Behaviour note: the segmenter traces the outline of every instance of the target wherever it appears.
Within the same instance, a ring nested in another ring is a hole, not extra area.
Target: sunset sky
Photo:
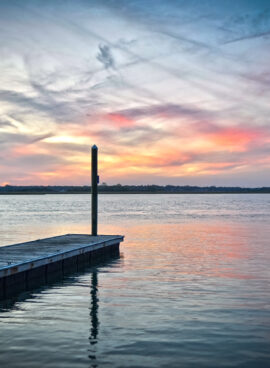
[[[99,169],[102,182],[110,184],[149,184],[270,186],[270,1],[248,0],[110,0],[91,1],[75,0],[16,0],[1,0],[0,8],[0,184],[25,185],[39,184],[90,185],[90,148],[95,143],[99,148]]]

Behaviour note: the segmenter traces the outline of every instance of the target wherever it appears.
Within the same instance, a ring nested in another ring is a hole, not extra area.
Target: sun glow
[[[85,144],[89,143],[89,140],[87,138],[87,137],[72,135],[60,135],[62,136],[57,135],[55,136],[49,137],[45,139],[44,138],[44,142],[51,143],[68,143],[81,144]]]

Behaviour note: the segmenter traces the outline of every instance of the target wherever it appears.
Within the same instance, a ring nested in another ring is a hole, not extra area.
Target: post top
[[[95,144],[92,146],[92,150],[93,149],[97,150],[98,148]]]

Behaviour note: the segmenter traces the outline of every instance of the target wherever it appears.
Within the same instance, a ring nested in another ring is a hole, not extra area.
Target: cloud
[[[198,118],[202,119],[209,118],[214,116],[214,112],[211,112],[207,110],[204,110],[196,106],[188,105],[175,104],[165,103],[159,103],[161,104],[156,104],[144,106],[140,106],[133,108],[126,109],[112,113],[116,116],[121,116],[122,118],[137,119],[148,117],[158,116],[162,116],[166,118],[189,117]]]
[[[61,168],[60,163],[61,165],[65,165],[67,164],[67,160],[65,158],[61,157],[57,157],[56,155],[47,153],[42,154],[34,153],[32,154],[28,154],[24,155],[16,156],[16,158],[11,158],[7,160],[8,164],[11,165],[15,166],[15,167],[19,165],[23,166],[26,170],[30,170],[31,172],[34,168],[36,171],[45,170],[49,170],[47,169],[53,170]]]
[[[40,99],[40,97],[35,97],[29,96],[25,93],[12,90],[0,90],[0,101],[5,101],[12,105],[11,109],[12,113],[15,105],[18,109],[18,107],[25,113],[32,113],[33,111],[46,116],[52,117],[57,120],[62,120],[71,119],[75,114],[74,107],[69,104],[68,101],[62,101],[52,100],[48,101]]]
[[[5,127],[3,128],[7,127],[11,127],[13,128],[14,126],[11,122],[5,119],[0,119],[0,128],[3,127],[1,128]]]
[[[112,129],[109,127],[95,127],[95,129],[89,131],[89,141],[97,140],[102,143],[102,142],[106,141],[106,149],[113,153],[111,154],[116,154],[120,147],[144,147],[147,143],[149,144],[160,141],[169,137],[172,135],[165,130],[157,127],[145,126],[139,126],[135,125],[131,127],[127,126],[117,126],[117,129]],[[109,148],[109,147],[113,147],[113,149]]]
[[[3,101],[9,102],[16,105],[23,107],[29,108],[40,111],[47,112],[47,109],[45,105],[39,102],[34,98],[26,96],[24,93],[18,92],[11,90],[0,90],[0,100]]]
[[[90,145],[74,143],[63,143],[52,142],[48,143],[43,143],[43,147],[46,147],[47,150],[53,152],[58,155],[70,155],[71,158],[74,153],[90,154]],[[90,144],[90,139],[89,142]]]
[[[269,36],[270,34],[270,29],[269,31],[253,34],[248,35],[244,36],[237,37],[237,38],[226,40],[228,41],[223,42],[224,45],[238,42],[242,41],[246,41],[258,38],[265,37]]]
[[[6,153],[8,152],[11,156],[15,151],[13,150],[18,150],[18,154],[24,154],[22,153],[27,152],[30,150],[34,154],[36,150],[38,149],[34,148],[35,144],[40,142],[53,135],[52,133],[42,134],[29,134],[17,132],[6,132],[2,131],[1,134],[0,142],[1,150],[2,150],[1,154]],[[34,146],[30,149],[29,150],[29,146]]]
[[[269,154],[268,103],[269,96],[267,88],[269,69],[267,62],[269,54],[265,37],[269,31],[269,16],[261,2],[249,2],[181,1],[118,1],[68,2],[43,1],[21,3],[17,0],[10,4],[0,4],[0,24],[2,33],[0,53],[1,81],[0,95],[1,105],[0,117],[1,168],[2,182],[10,172],[9,162],[13,161],[13,179],[21,181],[26,174],[30,183],[34,180],[45,182],[89,182],[89,148],[94,143],[99,145],[101,167],[106,177],[121,177],[123,181],[154,177],[169,182],[175,178],[193,177],[225,172],[228,177],[244,166],[251,178],[257,166],[266,167]],[[226,47],[221,43],[245,38],[247,43]],[[262,37],[258,43],[248,41],[253,37]],[[38,160],[42,164],[39,171]]]
[[[110,68],[114,69],[115,67],[115,62],[111,52],[111,50],[109,46],[105,44],[104,45],[100,44],[99,47],[99,52],[97,55],[97,60],[98,60],[104,65],[105,69],[109,69]]]
[[[270,9],[266,6],[263,10],[259,7],[254,11],[246,9],[246,11],[239,12],[235,15],[227,18],[224,23],[223,28],[230,35],[223,35],[226,37],[223,44],[229,44],[242,41],[247,41],[258,38],[270,36]],[[267,4],[263,4],[264,6]]]
[[[115,126],[120,127],[125,127],[132,126],[136,123],[131,119],[127,118],[124,114],[119,113],[115,112],[117,113],[111,113],[104,115],[104,119],[107,119],[112,122]]]

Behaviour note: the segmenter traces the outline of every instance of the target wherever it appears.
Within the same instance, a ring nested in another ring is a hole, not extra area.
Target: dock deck
[[[124,237],[120,235],[103,235],[93,236],[85,234],[69,234],[64,235],[1,247],[0,248],[0,298],[6,297],[11,295],[18,289],[23,289],[28,288],[38,280],[46,282],[56,273],[64,273],[77,268],[82,264],[88,264],[104,255],[113,255],[119,252],[119,243],[123,241]]]

